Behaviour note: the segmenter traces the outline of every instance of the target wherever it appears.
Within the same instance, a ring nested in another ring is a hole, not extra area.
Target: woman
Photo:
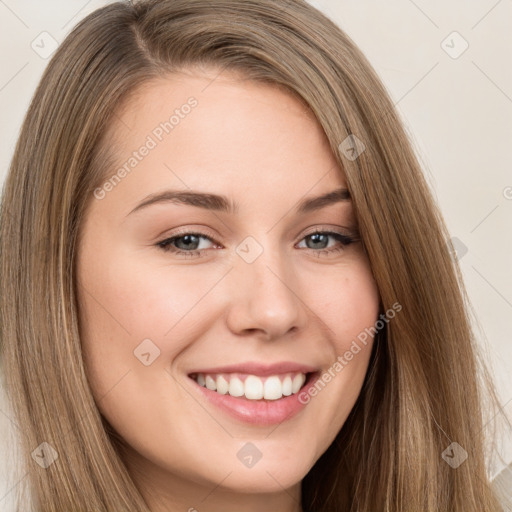
[[[25,119],[5,187],[1,216],[2,355],[7,387],[23,435],[21,441],[35,511],[255,511],[417,511],[501,510],[486,476],[479,370],[458,268],[447,247],[448,234],[388,95],[363,55],[337,26],[302,0],[159,0],[117,3],[93,12],[70,33],[48,65]]]

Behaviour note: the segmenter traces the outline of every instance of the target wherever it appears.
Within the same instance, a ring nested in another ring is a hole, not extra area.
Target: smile
[[[204,369],[197,369],[187,375],[194,384],[193,388],[205,400],[207,404],[239,421],[259,426],[274,425],[291,419],[304,409],[306,405],[298,399],[298,395],[305,386],[312,385],[320,376],[319,368],[287,362],[270,365],[249,362],[243,364]]]
[[[298,393],[306,380],[306,374],[300,372],[262,377],[251,375],[236,373],[229,374],[225,373],[221,374],[204,374],[200,373],[191,375],[198,384],[222,395],[228,394],[233,397],[244,397],[249,400],[277,400],[283,397]]]

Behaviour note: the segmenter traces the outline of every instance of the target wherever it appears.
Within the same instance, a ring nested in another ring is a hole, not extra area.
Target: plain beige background
[[[343,28],[361,48],[383,80],[408,129],[455,242],[470,297],[479,322],[476,327],[481,343],[493,369],[503,409],[512,421],[512,247],[512,172],[510,150],[512,139],[512,0],[449,1],[397,0],[382,2],[363,0],[310,0]],[[0,182],[4,180],[23,117],[52,50],[81,18],[97,8],[111,2],[96,0],[0,0],[0,112]],[[10,511],[12,491],[18,481],[6,481],[13,478],[8,457],[9,437],[15,429],[10,419],[7,402],[3,396],[0,402],[0,509]],[[509,464],[512,460],[511,432],[505,432],[501,453]],[[498,461],[491,470],[496,475],[505,465]]]

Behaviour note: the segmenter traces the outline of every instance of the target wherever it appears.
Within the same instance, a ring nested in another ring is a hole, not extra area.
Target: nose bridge
[[[271,243],[272,237],[268,236],[262,241],[249,236],[236,247],[235,268],[232,277],[233,292],[231,296],[230,315],[231,327],[237,331],[251,329],[266,331],[267,335],[273,337],[281,336],[294,327],[299,327],[304,319],[304,308],[295,290],[293,272],[293,268],[290,261],[286,261],[284,252],[278,244]]]

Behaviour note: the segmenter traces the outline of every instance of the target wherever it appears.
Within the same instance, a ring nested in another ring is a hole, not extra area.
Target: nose
[[[284,337],[287,333],[300,330],[306,325],[308,314],[307,299],[301,295],[298,285],[298,281],[292,266],[276,255],[276,251],[265,250],[254,262],[248,263],[241,258],[236,260],[235,267],[228,277],[230,297],[227,318],[228,326],[232,332],[238,335],[246,335],[250,333],[257,333],[268,341]]]

